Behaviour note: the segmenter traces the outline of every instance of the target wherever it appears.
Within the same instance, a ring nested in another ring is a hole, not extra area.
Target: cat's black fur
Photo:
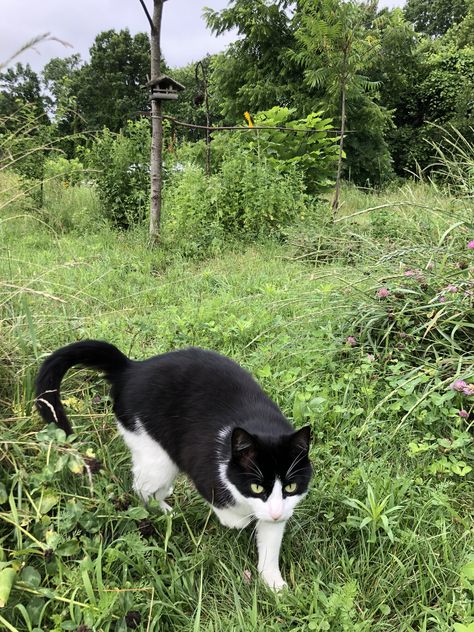
[[[103,371],[110,384],[114,411],[119,423],[133,432],[137,417],[150,436],[163,447],[182,472],[188,474],[202,496],[216,507],[224,507],[233,501],[219,476],[219,462],[229,461],[228,478],[246,497],[251,495],[249,477],[252,461],[261,471],[263,488],[271,490],[276,475],[285,484],[297,482],[299,493],[306,492],[311,475],[311,466],[307,456],[310,436],[308,427],[295,432],[276,405],[263,391],[250,374],[230,359],[211,351],[193,348],[158,355],[143,361],[131,361],[113,345],[102,341],[86,340],[59,349],[44,361],[36,381],[37,407],[46,422],[53,422],[70,434],[72,430],[61,403],[59,390],[61,381],[68,369],[77,364]],[[299,463],[289,481],[284,477],[296,459]],[[230,440],[223,441],[222,428],[228,428]]]

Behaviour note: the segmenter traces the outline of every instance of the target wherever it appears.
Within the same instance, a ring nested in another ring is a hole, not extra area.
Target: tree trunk
[[[163,128],[161,114],[161,102],[157,100],[152,100],[151,110],[152,130],[151,155],[150,165],[151,187],[150,220],[150,238],[153,243],[159,240],[161,212],[162,170],[162,148]],[[154,0],[154,5],[151,34],[151,80],[158,78],[161,74],[160,69],[161,59],[160,40],[163,0]]]
[[[339,205],[340,185],[342,169],[342,163],[344,140],[346,117],[346,86],[344,82],[341,91],[341,133],[339,147],[338,163],[334,197],[332,204],[333,221],[335,220]]]

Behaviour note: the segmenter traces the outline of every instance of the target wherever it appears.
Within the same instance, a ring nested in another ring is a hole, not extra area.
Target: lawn
[[[473,396],[452,388],[455,381],[474,382],[473,339],[474,250],[467,247],[474,237],[473,208],[426,185],[407,185],[381,194],[345,189],[341,220],[333,225],[317,214],[290,229],[285,241],[234,242],[210,259],[188,259],[170,244],[150,249],[143,229],[120,233],[82,221],[81,230],[65,229],[44,217],[6,209],[0,219],[0,567],[0,629],[14,631],[108,630],[193,631],[449,631],[474,631],[474,512]],[[33,381],[42,358],[59,346],[86,337],[108,340],[135,359],[193,344],[227,354],[251,371],[296,427],[310,422],[313,429],[312,461],[315,470],[310,492],[289,523],[282,550],[282,568],[289,590],[274,595],[258,580],[252,528],[237,532],[222,527],[187,481],[180,478],[173,497],[174,514],[164,516],[153,503],[145,508],[131,490],[130,457],[116,430],[105,384],[95,373],[73,369],[63,382],[62,396],[77,434],[68,440],[55,428],[45,428],[33,406]]]

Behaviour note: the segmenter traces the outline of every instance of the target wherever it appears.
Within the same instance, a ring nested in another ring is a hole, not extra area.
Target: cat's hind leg
[[[146,433],[142,426],[137,424],[139,431],[131,431],[125,428],[119,423],[119,429],[125,441],[131,452],[132,460],[133,487],[137,494],[146,502],[152,497],[159,501],[160,507],[166,512],[172,509],[164,500],[172,493],[174,480],[179,471],[176,465],[161,445]]]

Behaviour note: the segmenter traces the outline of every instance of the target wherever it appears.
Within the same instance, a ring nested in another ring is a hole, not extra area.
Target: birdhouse
[[[179,92],[184,90],[186,86],[184,86],[167,75],[162,75],[157,78],[149,81],[146,85],[150,90],[150,100],[177,100]]]

